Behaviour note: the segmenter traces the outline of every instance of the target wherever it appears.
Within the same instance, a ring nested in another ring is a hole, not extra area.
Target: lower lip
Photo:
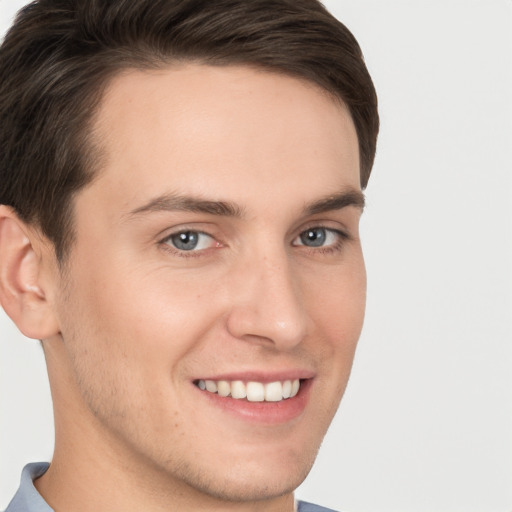
[[[201,390],[195,386],[196,390],[208,401],[217,408],[239,417],[245,421],[269,425],[287,423],[299,417],[304,411],[308,402],[313,379],[307,379],[302,381],[299,391],[295,397],[282,400],[278,402],[251,402],[244,399],[234,399],[230,397],[222,397],[215,393]]]

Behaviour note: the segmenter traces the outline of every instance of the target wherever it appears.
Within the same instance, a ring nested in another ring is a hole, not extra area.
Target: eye
[[[171,245],[176,249],[180,251],[199,251],[213,246],[214,240],[211,236],[201,232],[195,231],[184,231],[170,235],[164,242]]]
[[[344,234],[336,230],[320,227],[313,227],[303,232],[294,240],[293,245],[305,246],[313,248],[320,247],[333,246],[340,242],[340,239],[344,237]]]

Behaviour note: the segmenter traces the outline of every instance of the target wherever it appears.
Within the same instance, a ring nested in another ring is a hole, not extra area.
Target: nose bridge
[[[240,281],[242,289],[234,301],[230,317],[230,325],[232,333],[239,337],[252,337],[266,338],[281,348],[289,348],[294,346],[302,340],[306,332],[306,316],[302,302],[300,285],[283,246],[282,250],[267,250],[251,256],[250,261],[243,261],[243,277]]]

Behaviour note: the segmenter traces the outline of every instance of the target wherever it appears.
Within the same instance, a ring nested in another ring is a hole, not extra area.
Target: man
[[[326,508],[294,502],[293,491],[307,475],[345,389],[364,315],[365,272],[357,228],[375,152],[378,123],[376,95],[356,40],[315,0],[81,0],[39,0],[22,10],[0,49],[0,298],[3,308],[25,335],[42,340],[54,403],[56,441],[52,463],[28,465],[8,512],[145,510],[150,511],[320,511]]]

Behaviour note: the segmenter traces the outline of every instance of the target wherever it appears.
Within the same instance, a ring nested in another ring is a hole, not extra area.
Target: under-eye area
[[[303,379],[296,379],[270,382],[266,383],[252,381],[246,382],[239,380],[230,381],[226,380],[205,380],[201,379],[195,381],[194,384],[203,391],[216,394],[222,397],[228,397],[240,400],[246,400],[250,402],[277,402],[295,397],[300,389]]]

